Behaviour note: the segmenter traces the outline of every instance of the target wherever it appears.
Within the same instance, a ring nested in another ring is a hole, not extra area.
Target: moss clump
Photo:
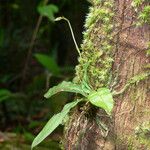
[[[147,80],[150,75],[150,72],[146,72],[136,75],[129,80],[121,90],[117,92],[115,91],[113,91],[113,94],[114,96],[117,95],[124,93],[131,85],[136,84],[136,85],[141,81],[145,80],[146,78]]]
[[[137,13],[138,17],[137,18],[137,22],[135,24],[138,26],[142,26],[144,24],[150,24],[150,9],[149,0],[133,0],[132,5],[134,9]],[[148,5],[145,6],[146,2]]]
[[[143,0],[133,0],[131,5],[136,9],[138,7],[145,1]]]
[[[140,19],[142,23],[146,23],[150,24],[150,6],[145,6],[142,12],[140,13],[139,18]]]
[[[148,42],[148,47],[146,51],[146,55],[149,56],[150,56],[150,42]]]
[[[136,137],[141,144],[146,144],[144,145],[150,146],[150,122],[143,122],[143,123],[139,125],[139,126],[135,128],[135,133]]]
[[[114,0],[107,0],[103,1],[97,0],[91,0],[91,1],[94,6],[91,6],[89,10],[89,14],[87,16],[85,24],[85,30],[83,33],[84,41],[83,39],[83,44],[81,45],[81,49],[82,51],[81,56],[79,59],[79,64],[76,68],[76,77],[74,78],[74,82],[79,83],[80,83],[83,77],[84,67],[85,63],[89,63],[88,72],[87,71],[89,78],[90,83],[94,89],[96,89],[103,86],[108,86],[109,84],[110,72],[112,65],[113,60],[112,57],[113,51],[112,53],[113,47],[113,46],[111,42],[112,38],[111,34],[113,29],[113,15],[114,17],[113,8]]]

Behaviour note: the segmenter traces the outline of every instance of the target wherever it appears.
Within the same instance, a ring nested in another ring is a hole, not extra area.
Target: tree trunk
[[[65,140],[64,144],[66,150],[144,150],[150,150],[150,83],[149,72],[150,58],[147,54],[149,46],[148,44],[150,40],[150,27],[147,23],[143,23],[137,27],[137,24],[140,20],[138,16],[146,6],[150,5],[150,2],[145,0],[138,5],[131,5],[136,3],[136,0],[108,0],[102,1],[96,0],[92,0],[92,5],[89,10],[90,10],[86,20],[83,44],[81,46],[82,50],[82,54],[79,60],[79,64],[76,68],[76,76],[74,80],[75,83],[80,83],[83,76],[83,67],[85,63],[89,62],[88,74],[91,86],[96,90],[101,87],[109,87],[112,91],[116,91],[114,98],[115,106],[112,113],[112,117],[110,117],[101,109],[92,106],[88,106],[87,111],[83,111],[85,106],[79,106],[73,111],[68,124],[66,125],[65,134]]]

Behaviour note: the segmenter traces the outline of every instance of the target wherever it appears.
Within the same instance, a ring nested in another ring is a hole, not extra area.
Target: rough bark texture
[[[127,90],[119,95],[114,97],[115,102],[115,106],[113,111],[112,118],[108,117],[104,111],[90,106],[86,112],[82,111],[81,106],[77,107],[74,111],[66,128],[65,133],[65,149],[68,150],[136,150],[150,150],[150,81],[149,76],[143,80],[131,85]],[[113,35],[113,40],[106,38],[107,41],[113,46],[112,50],[96,58],[98,60],[92,64],[95,68],[100,70],[103,66],[105,69],[104,63],[98,62],[109,57],[113,57],[114,61],[110,71],[108,67],[106,76],[110,74],[108,71],[112,72],[112,78],[111,82],[107,83],[106,82],[107,79],[103,80],[104,82],[91,73],[92,67],[89,68],[89,74],[91,83],[93,86],[93,82],[99,83],[99,87],[107,85],[116,91],[120,91],[132,77],[133,77],[147,71],[144,67],[146,64],[150,63],[150,58],[146,54],[146,50],[148,47],[147,43],[150,41],[150,26],[145,24],[145,25],[138,27],[133,24],[137,21],[138,11],[137,13],[131,5],[132,0],[115,0],[114,7],[109,8],[109,11],[114,11],[115,13],[114,17],[112,22],[116,24],[113,27],[113,31],[109,34]],[[86,60],[91,59],[95,56],[93,54],[100,51],[101,44],[105,41],[100,40],[99,36],[102,35],[106,36],[109,35],[102,32],[102,28],[103,24],[101,19],[95,21],[94,28],[92,28],[88,38],[92,41],[94,49],[94,53],[92,51],[85,50],[84,41],[82,46],[83,52],[82,51],[83,59],[85,55]],[[99,9],[104,8],[104,4],[93,3],[93,9]],[[82,73],[82,65],[83,61],[79,61],[79,69]],[[138,10],[141,10],[145,5],[141,5]],[[82,78],[81,74],[77,73],[78,78]],[[148,2],[143,4],[149,5],[149,2]],[[93,88],[98,88],[97,84]],[[89,54],[91,51],[91,55]]]
[[[149,122],[150,124],[150,90],[149,92],[150,84],[150,79],[145,79],[137,84],[132,86],[123,94],[119,96],[115,99],[116,103],[114,111],[114,131],[117,136],[116,150],[122,149],[124,150],[129,149],[146,150],[150,149],[150,137],[148,131],[143,136],[139,128],[145,125],[150,129]],[[114,68],[116,68],[119,63],[120,65],[118,71],[119,80],[115,88],[120,89],[125,85],[130,78],[143,72],[145,72],[144,65],[149,64],[150,60],[146,55],[147,44],[150,40],[150,26],[144,25],[141,27],[137,27],[133,26],[137,18],[137,14],[131,6],[131,0],[125,1],[120,0],[118,4],[117,14],[118,14],[117,20],[121,25],[121,30],[124,29],[118,36],[118,42],[119,46],[115,56]]]

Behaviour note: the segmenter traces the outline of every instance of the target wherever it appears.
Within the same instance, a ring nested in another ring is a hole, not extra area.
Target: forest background
[[[48,88],[53,86],[64,80],[71,80],[74,76],[74,68],[77,63],[77,54],[68,26],[65,22],[54,23],[53,20],[54,16],[64,16],[69,19],[72,25],[78,45],[82,42],[82,38],[83,26],[88,8],[89,4],[87,1],[73,0],[28,0],[1,0],[0,3],[0,149],[4,150],[15,149],[23,149],[27,150],[31,148],[31,143],[50,117],[59,112],[66,103],[72,100],[72,95],[65,93],[58,94],[54,97],[47,100],[43,97]],[[47,140],[43,142],[37,147],[34,149],[45,150],[49,149],[56,150],[60,149],[62,133],[63,133],[63,126],[60,126]],[[46,17],[46,10],[44,6],[45,4],[49,7],[48,11],[52,16]]]

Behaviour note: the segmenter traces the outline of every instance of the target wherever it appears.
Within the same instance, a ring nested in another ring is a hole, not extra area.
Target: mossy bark
[[[111,90],[120,91],[131,78],[144,72],[150,72],[149,68],[144,68],[150,61],[150,57],[146,53],[150,39],[150,27],[147,23],[140,26],[136,26],[138,19],[139,12],[142,10],[145,5],[150,5],[148,1],[143,2],[136,8],[132,7],[133,0],[104,0],[106,1],[91,0],[92,4],[89,15],[87,17],[85,25],[84,39],[82,46],[82,54],[80,59],[79,57],[79,64],[76,68],[76,76],[73,82],[80,83],[82,79],[84,64],[89,62],[88,74],[91,85],[95,90],[100,87],[109,87]],[[150,150],[150,79],[149,76],[143,80],[130,85],[128,89],[119,95],[114,96],[115,106],[113,110],[112,117],[109,117],[103,110],[90,106],[87,112],[83,111],[82,106],[78,106],[74,111],[70,117],[70,122],[66,125],[65,134],[65,141],[64,145],[66,150],[129,150]]]

